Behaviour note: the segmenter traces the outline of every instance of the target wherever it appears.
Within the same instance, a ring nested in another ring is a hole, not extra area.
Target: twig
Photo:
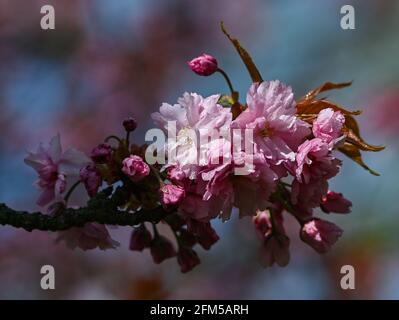
[[[134,226],[144,222],[151,222],[156,223],[163,219],[166,215],[171,213],[165,211],[161,206],[151,210],[145,210],[143,209],[133,213],[119,210],[114,198],[108,196],[112,191],[112,187],[111,190],[107,189],[99,194],[94,198],[89,201],[87,207],[77,208],[79,209],[68,208],[63,211],[62,214],[55,216],[46,215],[39,212],[31,213],[24,211],[17,211],[8,207],[6,204],[0,204],[0,225],[8,225],[17,228],[22,228],[28,231],[36,230],[49,231],[57,231],[66,230],[75,227],[81,227],[90,222],[96,222],[102,224],[124,226]]]

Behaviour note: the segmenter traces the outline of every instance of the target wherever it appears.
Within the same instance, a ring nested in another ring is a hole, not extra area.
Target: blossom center
[[[272,129],[269,124],[270,123],[266,123],[264,128],[260,130],[260,135],[264,138],[271,137],[274,133],[273,127]]]
[[[194,141],[192,137],[192,129],[188,127],[184,127],[186,128],[182,128],[178,133],[177,138],[177,143],[180,145],[190,145],[190,146],[194,144]]]

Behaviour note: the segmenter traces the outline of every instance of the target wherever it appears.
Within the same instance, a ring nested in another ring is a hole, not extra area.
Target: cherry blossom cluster
[[[269,266],[275,262],[283,267],[289,260],[289,239],[285,232],[283,224],[283,211],[289,212],[300,222],[300,238],[320,253],[326,253],[342,234],[342,230],[333,223],[314,217],[315,208],[319,208],[326,213],[350,213],[351,202],[338,193],[329,190],[328,181],[339,173],[341,162],[333,153],[345,140],[343,129],[345,118],[341,112],[328,108],[321,110],[311,125],[296,116],[296,105],[292,89],[278,80],[252,84],[247,94],[245,109],[234,119],[230,109],[219,104],[221,97],[217,95],[204,98],[196,93],[185,93],[175,105],[164,104],[152,117],[161,128],[166,128],[168,122],[173,121],[177,124],[177,139],[168,140],[167,148],[176,149],[176,157],[173,165],[166,165],[169,184],[163,187],[167,193],[165,204],[178,205],[180,214],[185,218],[203,222],[208,222],[218,217],[228,221],[235,207],[241,217],[253,217],[254,224],[262,242],[262,263]],[[237,145],[233,145],[232,140],[224,137],[210,141],[206,160],[195,161],[189,156],[200,154],[194,149],[204,148],[191,138],[190,130],[205,132],[226,128],[235,129],[250,129],[252,133],[251,147],[237,149]],[[202,75],[210,74],[202,68],[211,61],[208,54],[194,60],[203,58],[207,62],[190,64],[194,71]],[[235,174],[236,166],[247,171],[239,175]],[[247,153],[247,149],[254,151]]]
[[[218,72],[225,78],[231,92],[228,96],[218,94],[207,97],[194,93],[186,93],[173,105],[165,103],[151,116],[157,126],[167,134],[170,123],[176,127],[176,134],[165,142],[163,149],[174,152],[175,156],[164,163],[147,160],[147,147],[130,143],[130,135],[137,127],[136,121],[130,117],[123,122],[126,136],[122,138],[113,135],[94,148],[88,156],[74,149],[62,151],[59,135],[27,156],[24,162],[38,172],[37,186],[42,190],[37,204],[47,208],[48,215],[60,215],[67,206],[73,191],[80,185],[84,186],[88,197],[94,198],[104,185],[113,186],[118,196],[118,208],[134,215],[144,210],[160,207],[166,214],[161,221],[148,221],[135,226],[131,234],[130,249],[136,251],[149,249],[155,264],[175,256],[182,272],[188,272],[200,263],[196,250],[197,245],[207,250],[220,239],[210,223],[218,217],[227,222],[236,211],[240,218],[250,217],[260,241],[260,261],[265,266],[288,265],[290,240],[284,228],[284,218],[289,214],[297,220],[300,239],[319,253],[326,253],[344,232],[333,223],[315,216],[319,214],[348,214],[352,205],[341,193],[329,189],[329,180],[339,174],[342,163],[338,156],[340,152],[348,156],[373,173],[361,160],[360,151],[380,151],[379,147],[370,146],[361,139],[357,124],[353,117],[358,112],[350,112],[324,99],[317,99],[318,93],[350,85],[327,83],[296,101],[291,87],[278,80],[264,82],[249,56],[239,44],[224,31],[238,50],[253,80],[246,95],[245,103],[239,102],[239,97],[226,73],[219,67],[216,59],[208,54],[201,55],[188,63],[192,71],[201,76],[209,76]],[[112,239],[105,225],[94,222],[60,232],[57,239],[66,242],[69,247],[86,250],[116,248],[120,244]],[[204,143],[195,138],[197,133],[213,138]],[[159,154],[165,150],[156,150]]]

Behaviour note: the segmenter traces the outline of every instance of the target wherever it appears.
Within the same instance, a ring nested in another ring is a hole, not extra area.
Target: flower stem
[[[301,220],[295,213],[295,210],[288,197],[289,192],[286,189],[284,183],[281,183],[281,181],[278,185],[278,192],[276,192],[277,197],[279,201],[287,212],[291,214],[298,222],[298,223],[302,225],[303,222]]]
[[[114,135],[109,135],[111,136],[106,137],[104,141],[107,142],[112,139],[116,140],[120,143],[122,143],[122,140],[118,137]]]
[[[177,231],[176,231],[172,228],[173,227],[169,225],[170,228],[176,240],[177,244],[180,249],[181,245],[182,247],[180,237],[178,236]]]
[[[69,199],[73,192],[76,188],[81,182],[79,179],[78,181],[74,183],[68,191],[64,198],[65,203],[67,203]]]
[[[219,68],[216,71],[220,73],[221,75],[222,73],[222,75],[226,81],[228,85],[230,90],[233,97],[237,96],[237,92],[235,91],[229,78],[225,71]]]
[[[274,234],[278,233],[277,232],[276,224],[274,219],[275,217],[274,218],[274,213],[272,209],[273,208],[268,208],[269,213],[270,217],[270,219],[272,227],[272,233]]]
[[[129,150],[130,140],[130,133],[132,132],[128,131],[126,133],[126,146]]]
[[[150,168],[154,173],[158,180],[161,187],[165,184],[164,183],[159,174],[159,171],[152,165],[148,164],[148,165]]]
[[[158,238],[159,236],[159,232],[158,231],[155,223],[152,223],[154,235],[154,238]]]

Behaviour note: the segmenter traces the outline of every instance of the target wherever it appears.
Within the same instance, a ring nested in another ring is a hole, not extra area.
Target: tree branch
[[[163,219],[168,213],[160,206],[151,210],[142,210],[132,213],[119,210],[114,198],[108,198],[112,191],[112,188],[103,191],[89,201],[87,207],[77,208],[79,209],[68,208],[62,211],[62,214],[55,216],[46,215],[39,212],[31,213],[24,211],[17,211],[10,208],[5,204],[0,203],[0,225],[8,225],[17,228],[22,228],[28,231],[36,230],[49,231],[60,231],[69,229],[73,227],[82,227],[89,222],[96,222],[102,224],[125,226],[132,226],[137,225],[143,222],[152,222],[156,223]]]

